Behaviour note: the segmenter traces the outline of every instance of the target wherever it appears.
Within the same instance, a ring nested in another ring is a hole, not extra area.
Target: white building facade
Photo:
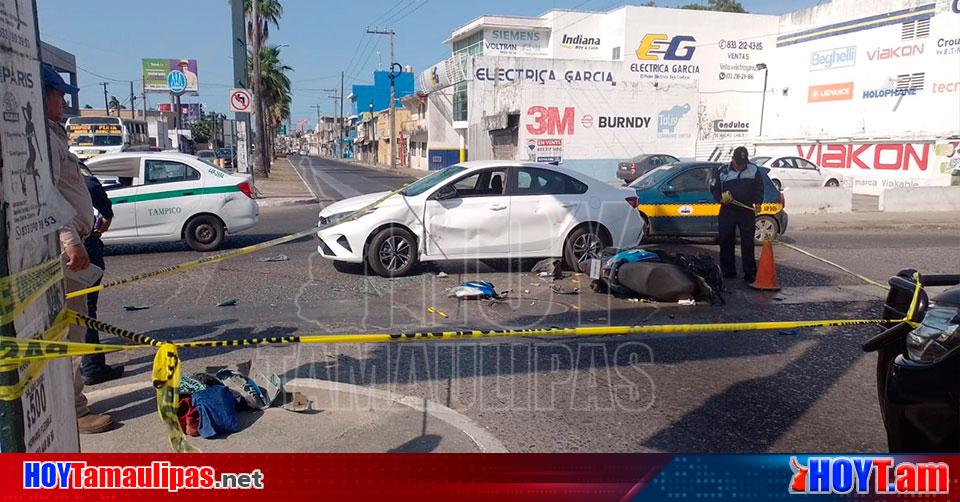
[[[958,162],[957,137],[960,132],[960,13],[955,0],[836,0],[829,3],[780,17],[630,6],[603,13],[551,11],[537,18],[482,17],[454,31],[450,39],[454,55],[420,75],[420,88],[429,95],[449,98],[450,120],[430,120],[428,148],[433,148],[432,137],[456,138],[464,158],[561,161],[564,165],[605,180],[613,180],[617,162],[642,153],[667,153],[683,158],[722,159],[733,145],[746,144],[758,154],[785,152],[809,158],[825,168],[840,169],[857,192],[873,193],[887,186],[948,185],[950,164]]]

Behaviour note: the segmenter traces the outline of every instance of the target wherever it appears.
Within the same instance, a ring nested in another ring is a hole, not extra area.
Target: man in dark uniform
[[[762,202],[764,190],[762,177],[758,167],[749,162],[749,154],[746,148],[741,146],[734,150],[732,162],[727,166],[721,167],[711,181],[711,191],[715,199],[722,204],[718,219],[719,229],[720,265],[724,278],[736,278],[735,242],[738,231],[741,239],[741,258],[744,279],[750,284],[756,280],[757,267],[754,252],[754,243],[756,208]]]
[[[99,180],[90,173],[85,165],[81,163],[81,170],[94,207],[98,213],[92,233],[84,241],[84,246],[90,258],[91,263],[105,270],[105,263],[103,254],[104,246],[100,236],[107,231],[114,216],[111,202]],[[80,371],[86,385],[94,385],[119,378],[124,374],[124,367],[120,365],[116,366],[108,366],[105,361],[105,353],[82,356]],[[94,291],[86,296],[89,317],[96,319],[99,293]],[[92,344],[100,344],[99,331],[88,327],[85,336],[85,343]],[[98,280],[95,285],[101,284]]]

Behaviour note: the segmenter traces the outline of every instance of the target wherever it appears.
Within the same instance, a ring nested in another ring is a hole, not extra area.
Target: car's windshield
[[[762,166],[772,158],[768,156],[759,156],[752,159],[751,158],[751,163],[752,163],[758,166]]]
[[[648,172],[629,185],[631,188],[638,189],[646,189],[654,186],[665,180],[672,171],[671,166],[662,166]]]
[[[465,170],[465,167],[458,165],[453,165],[432,174],[423,178],[418,181],[413,183],[401,192],[404,196],[418,196],[444,180]]]

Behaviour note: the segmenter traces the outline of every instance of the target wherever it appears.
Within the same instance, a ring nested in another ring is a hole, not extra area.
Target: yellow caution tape
[[[888,286],[864,276],[853,271],[836,263],[815,255],[793,245],[780,241],[775,241],[776,243],[831,266],[838,269],[871,285],[881,288],[885,290],[889,290]]]
[[[42,358],[29,361],[24,361],[0,364],[0,371],[14,371],[26,362],[27,367],[20,373],[17,383],[9,386],[0,386],[0,401],[10,401],[18,399],[29,385],[39,377],[47,362],[54,358]],[[68,329],[68,322],[66,314],[62,311],[48,329],[37,338],[43,341],[59,341],[66,337]],[[4,342],[9,339],[19,343],[33,340],[23,339],[0,337],[0,357],[8,354],[13,351],[23,354],[20,347],[8,348]]]
[[[147,345],[159,347],[163,342],[142,334],[110,325],[67,309],[66,314],[68,322],[87,329],[93,329],[99,332],[108,334],[128,339],[142,345]]]
[[[51,287],[60,281],[62,277],[62,264],[58,257],[25,270],[0,279],[0,324],[7,324],[11,322],[18,316],[35,300],[42,295]]]
[[[159,348],[155,356],[152,372],[152,381],[157,393],[158,413],[166,426],[168,438],[173,451],[180,453],[187,453],[200,451],[188,442],[180,427],[177,412],[179,398],[180,364],[176,346],[169,343],[164,343]]]
[[[70,299],[83,296],[109,288],[131,283],[150,278],[177,272],[183,272],[198,268],[203,265],[215,263],[290,242],[328,228],[351,221],[362,216],[382,202],[404,190],[409,185],[405,185],[387,194],[373,202],[353,212],[343,219],[332,222],[261,243],[202,258],[188,262],[112,281],[88,288],[67,293],[66,298]]]

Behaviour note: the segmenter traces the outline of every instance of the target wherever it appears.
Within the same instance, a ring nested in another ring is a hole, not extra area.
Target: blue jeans
[[[90,377],[109,369],[105,361],[105,354],[94,354],[81,357],[80,372],[85,377]],[[103,253],[104,249],[104,244],[98,236],[92,235],[85,240],[84,245],[88,254],[92,264],[98,266],[102,269],[105,269],[105,265]],[[99,292],[94,292],[86,296],[89,317],[96,319]],[[100,344],[100,339],[99,332],[93,329],[87,329],[84,339],[84,343],[96,344]],[[97,281],[95,285],[99,285],[101,281]]]

